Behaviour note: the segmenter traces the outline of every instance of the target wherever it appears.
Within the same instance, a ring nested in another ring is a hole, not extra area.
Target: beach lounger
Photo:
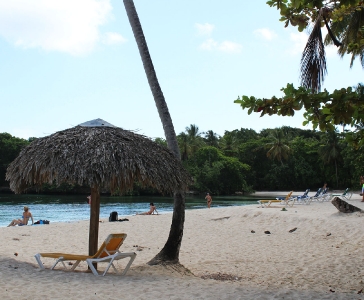
[[[310,203],[312,201],[318,201],[318,198],[322,191],[322,188],[319,188],[315,195],[310,197],[309,198]]]
[[[302,204],[306,204],[309,202],[307,201],[309,197],[308,194],[310,191],[310,189],[307,189],[304,193],[303,195],[299,196],[296,197],[296,199],[297,203]]]
[[[295,202],[295,198],[292,198],[291,196],[293,192],[294,191],[292,191],[288,193],[288,195],[284,198],[279,198],[268,200],[260,200],[256,201],[262,206],[260,207],[269,207],[272,203],[276,203],[283,204],[286,206],[293,206],[294,202]]]
[[[293,191],[290,191],[285,198],[276,198],[276,200],[281,200],[281,204],[283,204],[283,205],[292,207],[296,200],[296,197],[292,197],[292,195]]]
[[[80,255],[61,253],[36,253],[35,258],[42,270],[46,269],[41,261],[41,257],[46,258],[52,258],[56,259],[56,261],[51,268],[52,271],[58,263],[61,262],[66,270],[67,268],[64,261],[75,261],[70,269],[72,272],[78,266],[81,261],[86,261],[89,267],[94,275],[100,275],[93,265],[93,263],[98,263],[107,262],[108,264],[105,270],[101,275],[104,276],[111,266],[117,274],[118,273],[113,263],[116,259],[117,260],[129,257],[130,259],[123,272],[122,275],[125,275],[129,269],[137,254],[133,252],[127,253],[123,253],[119,251],[119,249],[128,234],[122,233],[119,234],[110,234],[106,239],[98,250],[96,254],[92,256],[84,255]]]
[[[331,194],[330,197],[331,195],[330,199],[333,199],[334,197],[338,197],[342,198],[346,200],[350,200],[352,196],[352,192],[348,192],[351,190],[348,188],[341,194]]]
[[[260,200],[256,201],[262,206],[260,207],[268,207],[273,203],[282,203],[282,200],[277,200],[272,199],[268,200]]]
[[[323,201],[327,201],[331,200],[331,196],[328,192],[328,188],[325,188],[322,193],[323,194],[319,195],[320,201],[321,199],[323,203]]]

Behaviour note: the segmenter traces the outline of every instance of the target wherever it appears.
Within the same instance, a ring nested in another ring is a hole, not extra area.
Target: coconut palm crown
[[[6,180],[10,181],[10,188],[17,193],[25,192],[28,187],[35,187],[40,188],[43,183],[53,183],[60,184],[64,182],[94,187],[108,188],[111,192],[117,191],[122,192],[133,189],[133,183],[137,182],[143,186],[153,187],[162,192],[172,192],[176,190],[186,190],[191,178],[182,165],[166,147],[161,146],[144,136],[114,126],[100,119],[96,119],[36,140],[22,150],[18,157],[9,165],[6,175]]]

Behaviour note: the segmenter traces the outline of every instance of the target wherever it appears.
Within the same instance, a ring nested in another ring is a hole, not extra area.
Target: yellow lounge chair
[[[61,253],[39,253],[35,255],[35,259],[36,259],[41,269],[44,270],[45,268],[43,264],[40,259],[42,257],[51,258],[55,258],[56,261],[51,268],[52,271],[58,263],[61,262],[66,270],[67,269],[66,264],[65,266],[64,261],[77,261],[72,265],[71,272],[78,266],[81,261],[86,261],[94,275],[100,275],[93,265],[93,263],[109,262],[109,263],[105,270],[101,275],[104,276],[107,272],[111,265],[116,273],[118,273],[113,263],[116,260],[122,259],[130,256],[130,259],[122,274],[124,276],[129,269],[137,254],[133,252],[129,253],[122,253],[118,250],[127,236],[124,232],[119,234],[110,234],[103,243],[95,255],[91,256],[85,255],[80,255]]]
[[[283,199],[278,199],[278,198],[274,200],[260,200],[256,201],[262,206],[260,207],[268,207],[272,204],[270,203],[280,203],[285,205],[286,206],[293,206],[294,202],[295,202],[296,198],[291,199],[291,196],[293,192],[292,190],[291,192],[289,192],[287,196]]]
[[[260,200],[256,201],[262,206],[260,207],[268,207],[272,204],[270,203],[280,203],[283,201],[281,200],[274,200],[270,199],[272,200]]]

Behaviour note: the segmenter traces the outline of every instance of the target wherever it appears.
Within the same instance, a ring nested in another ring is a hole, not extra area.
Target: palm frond
[[[364,62],[363,58],[364,52],[364,48],[360,47],[353,49],[349,49],[350,45],[357,43],[359,46],[362,35],[360,34],[360,30],[364,25],[364,10],[355,10],[350,14],[345,16],[339,21],[334,22],[331,24],[331,28],[334,35],[336,35],[343,42],[338,51],[339,55],[342,57],[346,54],[351,53],[352,55],[350,65],[351,68],[356,57],[359,56],[361,64],[364,68]],[[330,39],[326,36],[325,44],[329,44],[331,43]]]
[[[300,77],[301,81],[301,85],[315,92],[320,91],[322,83],[324,79],[324,75],[327,73],[326,64],[324,44],[323,43],[321,29],[321,23],[322,17],[320,13],[316,20],[316,22],[312,30],[307,43],[303,52],[301,60],[301,72]]]
[[[326,27],[328,31],[328,33],[331,39],[335,46],[339,47],[342,46],[342,43],[339,41],[338,40],[335,36],[330,27],[328,24],[328,23],[324,15],[323,16],[324,22]]]

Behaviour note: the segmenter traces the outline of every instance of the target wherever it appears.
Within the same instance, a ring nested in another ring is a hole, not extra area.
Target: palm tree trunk
[[[174,128],[164,96],[159,84],[156,74],[139,19],[133,0],[123,0],[128,17],[141,57],[146,74],[157,108],[163,127],[168,147],[179,160],[180,158],[180,153]],[[185,197],[183,193],[177,190],[174,194],[174,207],[171,227],[168,239],[164,247],[148,264],[173,263],[179,263],[179,252],[183,234],[183,229],[185,217]]]

